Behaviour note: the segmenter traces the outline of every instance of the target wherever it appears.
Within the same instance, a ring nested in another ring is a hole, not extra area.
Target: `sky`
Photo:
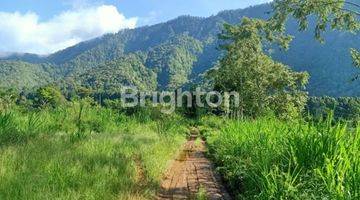
[[[213,15],[223,10],[243,8],[253,5],[269,2],[272,0],[0,0],[0,56],[10,52],[27,53],[34,53],[44,55],[72,46],[80,42],[94,38],[109,33],[115,33],[126,28],[135,28],[141,26],[154,24],[172,19],[182,15],[202,16],[204,17]]]

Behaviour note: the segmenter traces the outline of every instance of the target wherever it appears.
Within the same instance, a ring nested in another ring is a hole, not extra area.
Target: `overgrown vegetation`
[[[284,122],[272,117],[254,120],[236,121],[228,121],[226,125],[214,132],[207,132],[207,139],[209,146],[209,152],[215,161],[219,170],[227,182],[232,192],[239,199],[358,199],[360,194],[360,152],[359,148],[360,142],[359,128],[351,128],[344,124],[340,123],[332,125],[331,120],[315,123],[299,120]],[[205,118],[203,124],[209,123]]]
[[[357,123],[360,119],[360,99],[355,97],[343,97],[339,98],[325,97],[311,97],[308,102],[306,108],[305,116],[308,115],[317,120],[321,120],[325,119],[329,117],[329,113],[333,113],[333,117],[335,121],[352,122]]]
[[[186,121],[178,115],[166,116],[166,121],[160,117],[155,117],[148,113],[158,113],[141,111],[133,115],[128,116],[110,108],[101,107],[90,99],[82,99],[82,100],[56,106],[44,107],[33,111],[17,106],[2,110],[0,114],[0,199],[148,199],[153,197],[168,163],[173,157],[185,140],[186,130]],[[158,123],[164,124],[162,127],[164,132],[158,133]]]
[[[340,98],[336,100],[330,98],[316,99],[312,98],[307,109],[313,114],[304,119],[296,117],[286,121],[280,120],[276,109],[271,109],[275,115],[270,117],[254,117],[252,113],[247,113],[248,120],[226,120],[224,125],[216,131],[203,131],[209,145],[209,155],[212,156],[234,196],[239,199],[360,199],[360,150],[360,135],[356,115],[358,106],[354,98]],[[243,87],[241,96],[252,103],[248,104],[244,103],[246,109],[251,109],[252,104],[259,99],[262,104],[266,103],[266,99],[260,99],[264,87],[253,88],[251,86],[264,86],[265,74],[256,79],[252,74],[258,72],[256,67],[262,63],[255,58],[262,50],[259,45],[266,41],[279,44],[287,49],[291,38],[286,33],[286,22],[290,15],[300,22],[300,30],[305,30],[308,26],[308,18],[314,14],[317,21],[315,28],[315,37],[322,41],[321,34],[327,30],[327,25],[331,23],[331,28],[339,30],[359,31],[358,13],[356,10],[360,5],[346,1],[305,1],[294,0],[284,1],[280,0],[274,2],[275,15],[268,20],[249,20],[245,18],[239,27],[228,25],[224,28],[226,32],[224,38],[231,41],[225,46],[226,52],[225,58],[220,62],[220,68],[214,75],[219,77],[214,83],[225,89],[230,86],[232,90]],[[324,112],[329,112],[328,108],[332,103],[337,116],[337,120],[349,120],[353,123],[339,122],[334,122],[333,115],[325,115]],[[215,127],[219,124],[205,118],[202,125]],[[353,63],[358,66],[357,50],[352,49]],[[276,94],[277,83],[270,87],[270,94]],[[289,85],[285,86],[279,90],[283,93],[289,90]],[[244,90],[252,88],[252,92],[247,96]],[[356,7],[354,11],[345,6],[350,4]],[[286,108],[291,102],[286,102],[281,108]],[[280,80],[290,84],[282,75]],[[248,62],[240,72],[236,70]],[[314,113],[314,108],[319,110],[320,114]],[[261,109],[254,113],[261,114]],[[283,113],[290,114],[288,110]],[[316,117],[316,122],[311,118]],[[263,57],[261,61],[267,60]],[[226,77],[237,77],[232,79]],[[265,70],[266,66],[260,69]]]

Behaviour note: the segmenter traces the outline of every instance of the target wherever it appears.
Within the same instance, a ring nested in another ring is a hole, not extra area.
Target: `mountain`
[[[52,70],[52,66],[45,64],[33,64],[25,62],[19,61],[2,61],[0,64],[0,82],[2,87],[6,87],[10,88],[11,87],[16,86],[16,88],[25,89],[30,89],[37,86],[42,85],[48,84],[54,81],[49,70]]]
[[[221,52],[217,48],[221,42],[216,38],[224,23],[238,24],[244,16],[264,19],[269,17],[270,3],[247,8],[220,12],[219,14],[204,18],[200,17],[182,16],[164,23],[132,29],[123,30],[115,34],[109,34],[74,46],[45,57],[27,54],[9,57],[4,60],[11,60],[12,68],[23,68],[26,61],[29,68],[35,68],[32,83],[36,83],[40,75],[50,77],[42,80],[71,80],[88,87],[101,87],[101,89],[113,89],[123,85],[134,84],[143,89],[173,89],[198,79],[199,75],[213,67],[221,56]],[[349,47],[360,47],[360,42],[357,35],[334,31],[325,32],[326,44],[321,44],[314,39],[313,30],[300,33],[296,22],[290,21],[288,25],[289,33],[295,36],[289,51],[285,52],[275,48],[270,51],[273,58],[290,66],[297,71],[308,71],[311,76],[310,83],[307,88],[311,95],[318,96],[326,95],[333,96],[360,96],[360,84],[349,81],[357,71],[352,65],[349,53]],[[21,82],[20,72],[10,74],[0,74],[0,86],[8,86],[7,81],[13,78],[20,81],[11,85],[19,88],[26,84]],[[38,85],[44,85],[46,81],[39,81]],[[8,61],[0,61],[1,66]]]
[[[46,62],[46,56],[41,56],[36,54],[24,53],[4,53],[4,55],[3,56],[0,52],[0,61],[3,60],[21,61],[25,62],[34,63],[41,63]]]
[[[88,88],[96,89],[100,87],[101,88],[108,91],[116,91],[119,89],[119,85],[133,85],[137,86],[141,90],[145,90],[152,91],[156,90],[157,86],[156,74],[152,70],[148,68],[143,64],[145,61],[146,57],[139,53],[137,54],[130,54],[115,60],[109,62],[103,65],[98,66],[82,74],[78,75],[74,79],[78,81],[79,84],[84,86]]]

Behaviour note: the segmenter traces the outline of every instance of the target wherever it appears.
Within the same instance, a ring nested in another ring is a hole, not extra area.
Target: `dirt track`
[[[172,164],[166,174],[166,175],[161,184],[161,188],[157,195],[156,199],[160,200],[171,199],[195,199],[201,187],[206,193],[207,199],[212,200],[218,200],[222,199],[227,200],[231,199],[214,170],[212,163],[205,157],[205,146],[204,141],[197,139],[197,134],[193,132],[193,134],[186,144],[184,145],[184,149],[177,159]]]

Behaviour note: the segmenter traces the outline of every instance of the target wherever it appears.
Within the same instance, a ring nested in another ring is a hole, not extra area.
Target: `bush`
[[[45,86],[47,87],[42,87],[40,88],[36,91],[34,103],[35,107],[40,107],[40,108],[44,107],[49,106],[54,108],[59,106],[65,103],[65,98],[62,94],[59,88],[58,88],[54,86]]]

